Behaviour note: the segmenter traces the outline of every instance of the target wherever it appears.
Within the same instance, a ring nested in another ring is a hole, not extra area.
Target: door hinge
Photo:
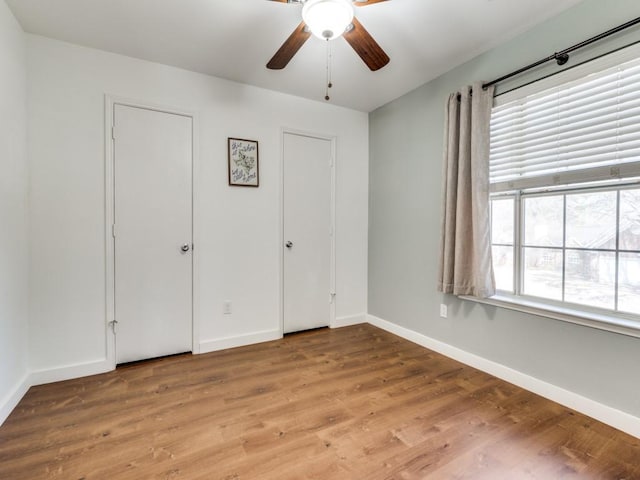
[[[108,321],[108,325],[112,328],[113,334],[116,334],[116,325],[119,323],[115,319],[109,322]]]
[[[116,236],[116,229],[115,224],[112,224],[112,237],[115,238]]]
[[[114,141],[115,139],[115,126],[112,126],[111,131],[111,136]]]
[[[333,167],[334,163],[334,158],[331,156],[329,159],[329,166],[332,167]]]
[[[331,293],[330,294],[330,302],[329,302],[330,304],[334,303],[336,295],[336,294],[337,293],[333,292]]]

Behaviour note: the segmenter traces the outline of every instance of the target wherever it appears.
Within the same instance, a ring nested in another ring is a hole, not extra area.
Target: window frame
[[[623,253],[633,253],[640,254],[640,250],[621,249],[619,244],[620,206],[620,192],[625,190],[640,189],[640,179],[628,179],[622,182],[594,185],[567,186],[556,188],[548,188],[495,193],[490,195],[490,203],[493,212],[493,199],[512,198],[514,202],[513,215],[514,228],[513,253],[513,292],[498,289],[495,296],[485,299],[478,299],[471,297],[464,297],[478,302],[573,323],[640,338],[640,315],[618,310],[619,262],[619,255]],[[577,249],[566,246],[566,195],[588,193],[614,190],[616,194],[616,243],[613,249],[585,249],[590,251],[614,253],[616,258],[616,275],[614,287],[615,302],[614,309],[608,309],[577,304],[566,300],[556,300],[522,293],[524,282],[524,269],[522,268],[526,246],[524,241],[525,217],[523,210],[523,200],[527,198],[563,195],[563,247],[549,247],[547,248],[563,251],[562,272],[562,298],[565,298],[566,251]],[[505,243],[492,243],[491,246],[512,246]]]
[[[640,325],[636,319],[631,319],[626,316],[615,316],[602,314],[585,310],[575,310],[565,306],[559,307],[546,303],[542,303],[498,294],[488,298],[480,298],[468,296],[461,296],[462,299],[494,307],[498,307],[518,312],[588,327],[632,337],[640,338]]]

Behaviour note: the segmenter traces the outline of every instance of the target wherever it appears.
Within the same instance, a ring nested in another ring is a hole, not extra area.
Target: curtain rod
[[[607,51],[601,54],[583,61],[574,65],[568,67],[548,74],[512,88],[502,91],[493,95],[496,98],[544,80],[594,61],[633,46],[640,44],[640,40],[637,40],[621,46],[612,50]]]
[[[555,60],[559,66],[567,63],[569,59],[569,53],[589,45],[640,23],[640,17],[639,17],[600,34],[563,50],[510,73],[487,83],[483,84],[483,89],[490,87],[508,79],[523,73],[534,68],[550,61]]]

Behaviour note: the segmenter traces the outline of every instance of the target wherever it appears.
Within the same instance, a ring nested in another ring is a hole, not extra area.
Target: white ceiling
[[[311,99],[323,101],[325,84],[326,52],[324,42],[312,36],[285,69],[280,71],[267,70],[264,66],[301,20],[301,6],[264,0],[5,0],[26,31],[65,41],[161,63]],[[391,58],[391,63],[378,72],[371,72],[342,38],[333,41],[333,76],[332,103],[367,112],[392,100],[510,38],[580,2],[576,0],[391,0],[356,9],[356,16]]]

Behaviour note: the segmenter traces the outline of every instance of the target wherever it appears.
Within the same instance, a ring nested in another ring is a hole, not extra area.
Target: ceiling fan
[[[390,60],[388,56],[363,26],[354,16],[354,6],[360,7],[384,2],[388,0],[270,0],[282,3],[303,4],[302,21],[267,64],[268,69],[278,70],[284,68],[312,34],[327,41],[343,36],[372,72],[376,71],[388,64]]]

